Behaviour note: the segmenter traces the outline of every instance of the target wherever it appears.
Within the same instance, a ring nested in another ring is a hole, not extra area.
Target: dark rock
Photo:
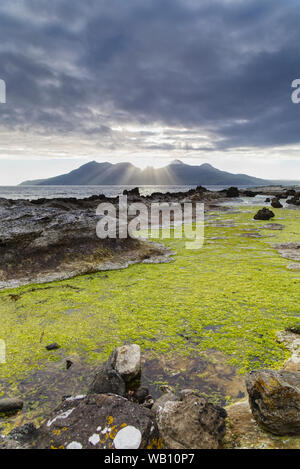
[[[8,435],[10,439],[13,439],[22,443],[30,441],[37,437],[38,433],[37,429],[33,423],[28,423],[20,427],[18,427],[12,430]]]
[[[300,324],[296,324],[296,325],[289,327],[288,327],[285,329],[289,332],[293,332],[292,333],[300,335]]]
[[[275,214],[270,210],[268,208],[264,207],[264,208],[259,210],[254,217],[255,220],[269,220],[270,218],[275,217]]]
[[[226,190],[226,197],[234,198],[235,197],[239,197],[239,191],[237,187],[231,187]]]
[[[126,396],[126,388],[130,388],[133,381],[137,380],[134,387],[136,388],[139,384],[139,379],[141,371],[141,354],[140,347],[135,344],[129,344],[115,349],[110,356],[107,362],[99,371],[96,375],[90,387],[89,392],[98,394],[107,393],[112,393],[123,396]]]
[[[73,362],[71,360],[67,359],[66,362],[66,369],[68,370],[73,364]]]
[[[290,435],[300,434],[300,373],[286,371],[264,370],[252,372],[247,376],[246,381],[247,390],[249,395],[249,401],[252,413],[256,421],[266,430],[277,435]]]
[[[28,423],[20,427],[13,429],[7,436],[2,439],[0,438],[0,449],[29,449],[33,446],[34,442],[38,436],[38,431],[33,423]]]
[[[225,434],[225,425],[226,411],[222,408],[210,403],[196,392],[189,390],[184,390],[178,397],[171,393],[166,394],[156,401],[152,409],[156,416],[160,433],[165,447],[169,449],[219,449],[222,444],[222,440]]]
[[[250,190],[245,190],[243,193],[244,196],[248,197],[252,197],[252,198],[256,196],[257,194],[257,192],[254,192]]]
[[[126,396],[126,385],[124,380],[118,372],[114,368],[117,354],[117,350],[115,349],[110,356],[106,364],[103,365],[99,371],[95,376],[93,381],[89,389],[89,394],[106,394],[111,393],[116,394],[120,396]]]
[[[4,399],[0,399],[0,415],[1,413],[5,414],[14,413],[22,409],[24,404],[22,400],[17,398],[2,398]]]
[[[120,396],[126,396],[126,385],[124,381],[120,375],[113,369],[109,370],[105,364],[95,376],[93,381],[89,389],[89,393],[94,394],[104,394],[111,393],[116,394]]]
[[[292,196],[290,200],[289,198],[286,202],[288,204],[299,206],[300,206],[300,197],[299,195],[295,195],[293,198]]]
[[[274,208],[282,208],[283,206],[278,198],[273,198],[271,202],[271,206]]]
[[[54,411],[49,420],[42,425],[39,431],[39,436],[35,444],[36,448],[43,449],[57,448],[64,449],[140,449],[148,448],[158,449],[162,447],[156,422],[150,410],[119,396],[101,394],[103,395],[90,395],[83,398],[66,401]]]
[[[60,348],[60,346],[56,343],[52,343],[54,344],[50,344],[46,346],[46,349],[49,351],[56,350]]]
[[[140,192],[138,187],[134,188],[130,190],[125,190],[123,191],[123,195],[134,196],[140,197]]]
[[[133,395],[133,399],[137,401],[139,404],[143,404],[149,396],[149,392],[148,388],[145,387],[141,387],[134,391]]]
[[[197,192],[209,192],[207,191],[209,190],[204,187],[200,185],[201,186],[197,186],[195,190]],[[192,190],[189,192],[193,192],[193,190]]]
[[[271,201],[271,199],[270,198],[266,198],[265,201],[266,203],[270,203]]]

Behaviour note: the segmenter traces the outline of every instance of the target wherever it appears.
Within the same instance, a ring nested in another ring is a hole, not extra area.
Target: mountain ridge
[[[183,185],[254,185],[266,184],[271,181],[250,176],[246,174],[235,174],[220,170],[207,163],[199,165],[189,165],[178,160],[173,160],[169,165],[159,168],[148,167],[142,170],[127,162],[114,164],[107,162],[99,163],[95,161],[91,161],[68,173],[45,179],[23,181],[20,185],[170,185],[174,184]]]

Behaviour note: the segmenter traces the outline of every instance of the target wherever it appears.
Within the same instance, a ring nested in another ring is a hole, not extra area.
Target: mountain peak
[[[177,159],[174,159],[174,161],[173,159],[169,165],[184,165],[186,164],[181,161],[182,160]]]

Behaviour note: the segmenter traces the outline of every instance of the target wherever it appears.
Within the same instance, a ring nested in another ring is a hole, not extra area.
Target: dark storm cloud
[[[217,148],[225,149],[243,146],[272,146],[299,142],[300,106],[292,105],[290,97],[292,80],[299,77],[300,7],[298,0],[150,0],[113,0],[109,1],[55,0],[48,2],[41,0],[14,1],[2,0],[0,7],[0,77],[7,82],[8,104],[0,110],[1,124],[12,128],[32,130],[47,134],[54,132],[81,132],[91,136],[113,134],[110,128],[114,123],[137,122],[143,124],[158,122],[163,126],[176,126],[205,130],[212,138]],[[176,148],[176,143],[165,142],[159,147],[166,149]],[[209,151],[211,147],[195,146],[196,151]],[[156,147],[150,143],[147,148]]]

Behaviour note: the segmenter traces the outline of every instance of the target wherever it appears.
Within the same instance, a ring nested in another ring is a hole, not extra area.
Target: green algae
[[[275,332],[300,321],[300,273],[289,271],[286,267],[289,261],[282,259],[271,244],[299,240],[299,212],[291,210],[273,210],[277,217],[273,220],[286,225],[283,231],[258,230],[262,236],[257,238],[248,238],[241,235],[259,229],[265,222],[254,221],[252,217],[258,207],[253,207],[229,213],[214,212],[205,228],[205,244],[201,250],[186,250],[184,239],[171,239],[162,241],[177,253],[172,264],[138,264],[123,270],[84,275],[69,280],[40,285],[28,286],[0,292],[0,315],[1,319],[0,338],[6,341],[7,363],[0,365],[0,381],[11,387],[18,386],[18,382],[38,370],[59,362],[66,356],[74,353],[91,366],[104,360],[115,346],[128,342],[138,342],[147,356],[158,357],[163,354],[190,356],[212,350],[225,354],[229,364],[236,367],[242,374],[253,368],[268,367],[280,367],[290,354],[277,340]],[[54,342],[60,343],[61,349],[57,352],[48,352],[44,346]]]

